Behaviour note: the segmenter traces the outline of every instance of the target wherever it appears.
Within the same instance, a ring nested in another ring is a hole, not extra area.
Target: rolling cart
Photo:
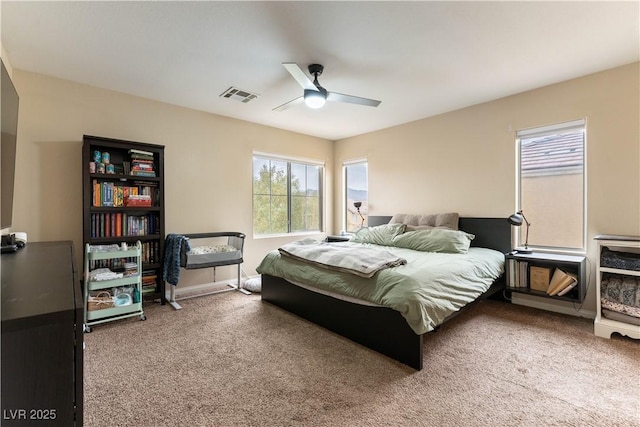
[[[138,241],[134,247],[128,247],[124,244],[120,245],[85,245],[84,285],[84,332],[91,332],[91,326],[116,320],[137,316],[142,320],[146,320],[142,305],[142,243]]]

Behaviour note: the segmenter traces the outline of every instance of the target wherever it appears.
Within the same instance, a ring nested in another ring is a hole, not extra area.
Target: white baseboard
[[[575,308],[573,303],[562,303],[562,306],[557,302],[553,303],[545,301],[545,298],[530,297],[513,292],[511,300],[512,303],[538,309],[564,314],[591,319],[595,319],[596,315],[595,311],[590,311],[583,308],[578,308],[579,304],[575,304]]]

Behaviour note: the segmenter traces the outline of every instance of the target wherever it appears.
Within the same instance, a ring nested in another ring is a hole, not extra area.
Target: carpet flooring
[[[425,337],[424,369],[419,372],[260,300],[259,293],[248,296],[233,292],[181,301],[182,311],[157,304],[145,307],[146,322],[134,318],[96,326],[85,336],[84,393],[84,425],[89,427],[118,426],[538,426],[640,426],[640,342],[615,335],[610,341],[593,335],[593,321],[490,300],[482,302]]]

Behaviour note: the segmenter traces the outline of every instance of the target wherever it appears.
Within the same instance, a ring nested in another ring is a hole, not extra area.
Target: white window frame
[[[324,188],[326,180],[325,173],[326,171],[325,162],[315,159],[281,155],[277,154],[254,151],[252,157],[252,227],[253,237],[257,239],[262,238],[279,237],[289,235],[312,235],[322,233],[325,228],[324,220],[325,198],[325,190]],[[319,199],[319,229],[307,231],[291,231],[291,186],[290,175],[288,178],[287,189],[287,193],[289,209],[287,221],[287,232],[283,233],[271,233],[257,234],[253,228],[254,202],[255,191],[254,193],[255,171],[253,168],[253,164],[256,157],[284,162],[288,163],[287,170],[288,176],[290,172],[290,164],[293,163],[300,165],[314,166],[320,168]]]
[[[530,248],[542,249],[549,252],[570,253],[576,253],[585,254],[587,245],[587,134],[587,122],[585,118],[571,121],[521,130],[516,132],[516,148],[515,152],[516,160],[516,202],[515,211],[521,211],[522,199],[521,181],[522,177],[521,162],[521,140],[546,136],[561,133],[581,130],[583,134],[582,199],[582,244],[578,248],[568,247],[537,245],[529,243]],[[525,242],[520,239],[522,233],[516,232],[513,239],[516,247],[523,247]],[[526,227],[525,223],[520,227]],[[532,228],[536,224],[531,224]]]
[[[342,189],[343,213],[342,218],[342,229],[348,233],[354,233],[348,230],[348,221],[347,217],[349,214],[348,197],[347,178],[347,167],[362,164],[366,164],[367,168],[367,205],[368,203],[368,167],[369,167],[367,158],[359,158],[348,160],[343,162],[342,167],[342,180],[343,184]],[[368,212],[367,214],[367,220],[368,218]]]

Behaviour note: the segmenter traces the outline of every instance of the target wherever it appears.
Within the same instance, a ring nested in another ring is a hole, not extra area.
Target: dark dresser
[[[0,259],[1,277],[1,386],[2,426],[83,426],[83,308],[82,295],[75,263],[73,245],[70,241],[30,243],[15,253],[2,254]]]

